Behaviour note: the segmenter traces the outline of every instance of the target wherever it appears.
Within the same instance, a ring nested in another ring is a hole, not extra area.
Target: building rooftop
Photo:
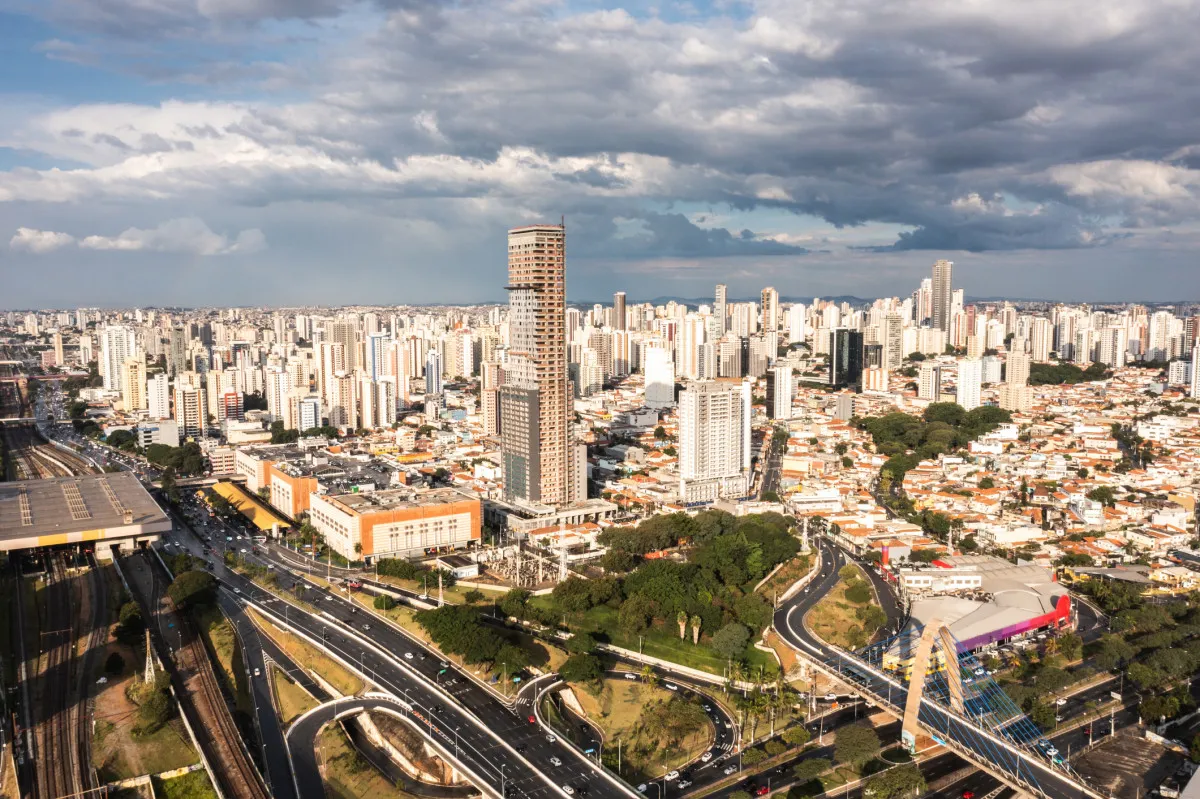
[[[392,489],[369,492],[343,494],[325,497],[330,501],[340,505],[349,512],[361,515],[371,513],[450,504],[467,501],[478,501],[473,497],[452,488],[440,488],[419,492],[415,492],[410,489]]]
[[[115,472],[113,473],[0,483],[0,541],[11,542],[32,537],[45,537],[53,540],[40,541],[35,545],[46,546],[68,542],[68,534],[97,533],[77,540],[88,540],[105,537],[104,530],[131,526],[164,525],[169,530],[170,520],[132,472]]]

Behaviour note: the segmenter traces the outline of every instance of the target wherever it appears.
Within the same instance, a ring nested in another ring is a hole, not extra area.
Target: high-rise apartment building
[[[983,369],[982,361],[975,359],[959,360],[956,388],[956,402],[965,409],[969,411],[980,406]]]
[[[158,373],[149,378],[147,382],[147,407],[149,419],[171,419],[170,406],[169,380],[166,373]]]
[[[1191,359],[1192,365],[1190,390],[1189,394],[1191,398],[1200,399],[1200,343],[1193,348]]]
[[[931,319],[932,327],[949,333],[952,310],[952,290],[953,262],[943,259],[935,262],[932,273],[931,296],[932,305],[931,312]]]
[[[180,437],[199,437],[205,435],[208,424],[207,394],[203,389],[199,388],[188,382],[177,383],[174,392],[174,416]]]
[[[573,388],[569,379],[567,351],[565,305],[565,225],[537,225],[510,229],[508,236],[509,343],[504,385],[501,389],[501,449],[506,498],[563,507],[586,497],[586,487],[580,484],[577,445],[572,439],[571,416]]]
[[[918,398],[924,400],[935,402],[939,400],[941,391],[942,370],[939,365],[927,361],[921,363],[918,375]]]
[[[133,413],[146,409],[146,365],[144,359],[140,357],[131,357],[126,359],[122,366],[123,372],[121,385],[123,403],[126,413]]]
[[[887,370],[896,370],[901,368],[903,359],[905,355],[902,318],[900,314],[895,312],[889,312],[884,317],[882,325],[882,337],[883,352],[881,367]]]
[[[842,328],[829,331],[829,361],[830,365],[829,384],[836,387],[852,387],[857,391],[861,390],[861,379],[863,368],[863,334],[859,331]]]
[[[717,284],[715,288],[713,315],[716,321],[716,327],[717,337],[723,336],[728,329],[727,296],[727,286],[724,284]]]
[[[626,330],[627,326],[626,317],[626,292],[616,292],[614,296],[612,326],[614,330]]]
[[[767,371],[766,399],[767,411],[769,418],[779,420],[787,420],[791,418],[792,412],[793,390],[793,369],[789,366],[776,366]]]
[[[689,383],[679,397],[679,429],[680,499],[686,503],[706,503],[725,497],[743,497],[749,489],[751,450],[750,426],[751,414],[750,381],[737,382],[700,381]]]
[[[653,408],[665,408],[675,404],[675,372],[671,353],[665,346],[649,346],[645,352],[645,401],[647,406]]]
[[[326,329],[326,340],[332,342],[341,344],[343,348],[345,363],[344,369],[349,373],[354,371],[358,366],[357,354],[358,350],[355,326],[349,321],[337,321],[327,324]]]
[[[110,325],[105,327],[101,335],[101,357],[99,369],[103,377],[103,387],[109,391],[121,391],[123,387],[124,367],[125,361],[137,354],[135,333],[128,327],[117,325]]]
[[[772,287],[767,287],[762,290],[761,295],[762,330],[767,331],[777,331],[779,323],[779,296],[777,291]]]

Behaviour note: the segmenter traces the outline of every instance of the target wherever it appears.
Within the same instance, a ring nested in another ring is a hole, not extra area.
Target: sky
[[[319,0],[0,0],[0,307],[465,303],[505,300],[505,230],[529,223],[567,221],[569,298],[599,301],[622,289],[631,299],[710,296],[717,281],[744,297],[770,284],[786,296],[906,296],[940,257],[956,262],[956,284],[970,295],[1096,301],[1200,301],[1200,47],[1200,0],[666,0],[660,3],[530,0],[460,2]]]

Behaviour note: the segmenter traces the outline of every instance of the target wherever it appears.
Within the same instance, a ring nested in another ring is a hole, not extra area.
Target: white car
[[[1067,699],[1063,698],[1059,698],[1055,700],[1055,704],[1058,706],[1062,706],[1066,704],[1067,703]]]
[[[668,781],[672,781],[677,779],[680,775],[679,770],[672,770],[665,775],[664,779]]]
[[[569,796],[574,795],[575,791],[569,784],[564,784],[561,789],[562,789],[563,793]]]
[[[738,768],[736,764],[725,767],[724,771],[723,769],[723,774],[730,775],[737,772]]]
[[[627,680],[637,680],[637,675],[631,672],[626,672],[623,677]]]
[[[712,751],[706,751],[701,757],[701,761],[707,763],[712,759],[713,755]]]
[[[406,652],[403,657],[407,660],[413,660],[413,656],[414,657],[412,652]]]
[[[647,790],[648,786],[644,783],[637,786],[637,791],[644,794]]]
[[[546,737],[547,742],[552,744],[557,742],[557,737],[552,734],[548,734]]]
[[[261,672],[259,668],[255,668],[254,671],[254,676],[257,677],[261,677]]]
[[[562,761],[556,756],[550,758],[551,765],[556,767],[562,765]]]

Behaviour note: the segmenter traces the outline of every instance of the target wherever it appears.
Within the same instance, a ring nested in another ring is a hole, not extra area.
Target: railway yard
[[[30,480],[96,473],[94,467],[83,457],[64,448],[45,441],[32,423],[9,423],[2,426],[4,459],[8,480]]]

